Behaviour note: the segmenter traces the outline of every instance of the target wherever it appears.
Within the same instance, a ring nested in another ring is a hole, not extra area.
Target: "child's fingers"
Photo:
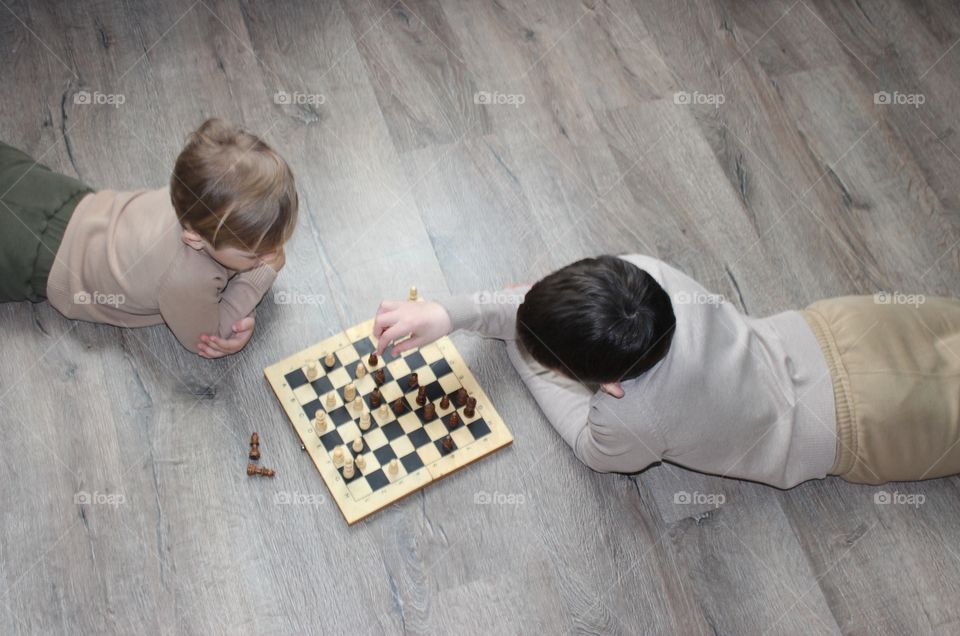
[[[376,316],[373,328],[373,336],[379,339],[383,333],[385,331],[396,323],[399,317],[397,312],[389,312],[387,313],[381,313]]]
[[[382,354],[390,342],[397,340],[409,334],[410,330],[403,322],[397,322],[389,327],[378,336],[378,343],[377,348],[378,354]]]
[[[395,346],[392,351],[394,356],[398,355],[403,352],[415,348],[420,347],[423,343],[423,337],[415,336],[403,341]]]

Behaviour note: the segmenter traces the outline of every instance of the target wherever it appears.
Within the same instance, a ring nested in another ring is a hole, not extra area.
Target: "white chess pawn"
[[[358,362],[355,374],[357,379],[361,379],[366,375],[367,371],[365,367],[362,362]]]
[[[409,291],[408,298],[410,301],[414,301],[418,299],[418,292],[416,286],[411,286]]]
[[[389,407],[386,403],[382,403],[380,407],[379,408],[379,415],[384,418],[387,417],[389,411]]]
[[[319,370],[318,366],[316,362],[309,362],[306,369],[306,376],[309,381],[312,381],[318,378]]]
[[[388,465],[388,471],[390,475],[397,475],[399,468],[399,463],[397,459],[392,459]]]
[[[318,432],[322,432],[326,430],[327,425],[326,420],[326,416],[325,412],[321,410],[317,410],[315,416],[315,428]]]
[[[355,384],[351,383],[344,386],[344,401],[347,402],[353,401],[356,395],[356,389]]]
[[[336,358],[333,352],[326,354],[324,358],[324,364],[329,367],[334,366],[336,362]]]
[[[362,471],[365,467],[365,459],[363,455],[361,455],[356,457],[355,461],[357,468],[361,469]]]
[[[344,456],[344,452],[342,446],[337,446],[333,451],[332,455],[332,459],[335,465],[339,465],[342,463]]]
[[[358,396],[354,399],[353,403],[353,407],[355,411],[359,411],[362,410],[364,404],[363,401],[362,397]]]
[[[332,408],[336,405],[336,392],[331,392],[327,396],[326,401],[326,405],[327,409]]]
[[[357,437],[353,442],[352,447],[354,452],[360,453],[363,450],[364,444],[362,437]]]
[[[351,457],[344,466],[343,474],[344,478],[349,479],[354,476],[354,462]]]
[[[359,427],[363,432],[369,429],[371,425],[371,420],[370,413],[365,411],[361,413],[359,423]]]

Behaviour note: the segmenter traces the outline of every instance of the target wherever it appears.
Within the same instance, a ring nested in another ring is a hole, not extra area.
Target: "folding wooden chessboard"
[[[393,358],[387,350],[374,368],[367,363],[369,355],[375,348],[372,319],[314,345],[265,369],[266,377],[349,525],[354,523],[441,478],[511,443],[513,437],[448,337]],[[344,478],[343,463],[334,465],[333,452],[339,446],[347,459],[363,455],[365,467],[356,469],[352,478]],[[418,387],[409,388],[410,374],[417,373],[418,385],[426,387],[427,399],[435,405],[437,415],[429,421],[424,416],[424,408],[416,402]],[[377,385],[372,371],[383,368],[385,381],[379,385],[387,413],[370,405],[370,394]],[[477,400],[474,416],[468,417],[455,397],[461,387]],[[363,402],[361,409],[344,401],[344,388],[352,382]],[[316,411],[326,411],[326,423],[323,431],[314,430]],[[360,410],[371,414],[369,429],[362,432],[359,425]],[[351,446],[357,437],[363,437],[363,449],[356,453]],[[392,459],[398,459],[397,474],[391,474],[387,467]],[[453,449],[445,449],[441,440],[448,435],[453,439]],[[331,351],[335,356],[335,363],[327,367],[323,360]],[[397,399],[404,401],[403,413],[396,414],[394,406]],[[456,411],[460,422],[449,428],[450,415]],[[357,365],[363,365],[368,373],[357,379]],[[314,380],[308,380],[308,365],[314,363]],[[333,407],[326,406],[329,394],[335,394]],[[444,395],[451,401],[447,408],[440,408]]]

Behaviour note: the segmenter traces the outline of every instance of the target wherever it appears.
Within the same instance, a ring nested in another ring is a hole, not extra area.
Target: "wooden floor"
[[[579,256],[641,251],[670,261],[755,316],[835,295],[883,291],[955,295],[960,287],[960,8],[952,1],[436,0],[61,2],[3,0],[0,4],[0,138],[99,188],[163,186],[186,134],[208,116],[229,117],[262,134],[292,163],[301,195],[302,218],[275,290],[289,292],[300,304],[263,303],[254,340],[242,354],[214,363],[191,356],[163,327],[130,331],[66,321],[47,305],[0,306],[0,510],[0,633],[285,634],[289,633],[960,634],[960,478],[874,488],[828,479],[786,491],[659,466],[634,477],[595,474],[578,463],[539,412],[497,342],[461,334],[454,339],[516,436],[514,446],[348,529],[262,377],[263,367],[371,315],[380,298],[401,296],[414,283],[429,297],[530,281]],[[250,480],[243,473],[247,436],[256,428],[276,480]]]

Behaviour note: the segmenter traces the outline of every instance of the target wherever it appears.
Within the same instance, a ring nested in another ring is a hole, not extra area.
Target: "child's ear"
[[[204,246],[204,241],[197,233],[186,227],[183,227],[181,234],[181,238],[184,243],[195,250],[202,250]]]

